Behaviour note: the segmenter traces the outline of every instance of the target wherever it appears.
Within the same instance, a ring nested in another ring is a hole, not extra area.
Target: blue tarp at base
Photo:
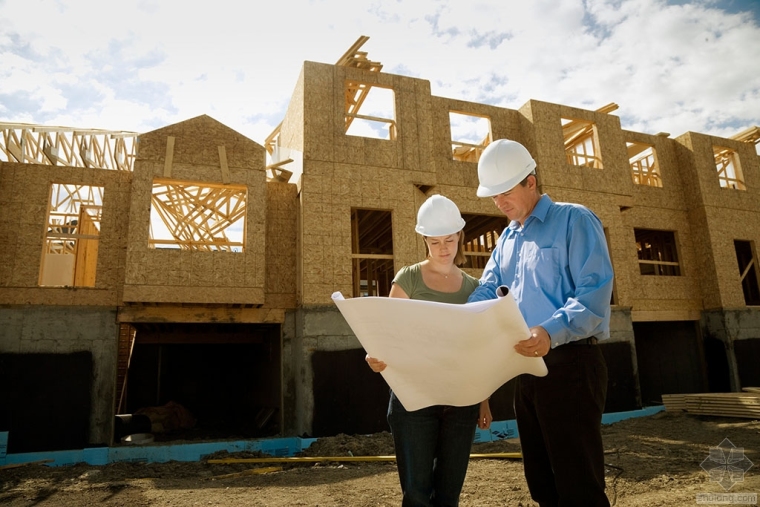
[[[87,448],[82,450],[51,451],[11,454],[5,454],[9,432],[0,432],[0,466],[26,463],[45,460],[53,460],[46,465],[53,466],[73,465],[79,463],[86,463],[90,465],[104,465],[117,462],[135,462],[158,463],[173,461],[199,461],[204,457],[220,451],[234,453],[246,451],[263,453],[278,457],[293,456],[306,449],[317,439],[295,437],[234,441],[219,441],[199,443],[163,444]],[[515,438],[518,436],[517,426],[514,420],[492,422],[490,430],[477,429],[474,442],[479,443]],[[610,424],[631,418],[650,416],[665,409],[661,406],[632,411],[604,414],[602,420],[602,424]]]
[[[486,430],[477,429],[474,442],[478,443],[510,439],[518,437],[518,428],[515,420],[509,420],[505,421],[496,421],[492,422],[490,429]],[[603,414],[602,419],[602,424],[611,424],[631,418],[648,416],[653,415],[664,410],[664,406],[655,406],[638,410]]]

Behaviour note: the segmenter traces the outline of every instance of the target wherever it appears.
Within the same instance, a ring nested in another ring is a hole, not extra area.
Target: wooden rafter
[[[598,155],[598,141],[594,133],[595,124],[591,121],[585,120],[572,119],[562,126],[565,150],[567,154],[568,162],[574,165],[583,165],[600,169],[602,168],[601,159]],[[607,114],[618,109],[618,105],[614,103],[610,103],[596,110],[597,113],[603,113]]]
[[[152,206],[173,239],[161,239],[154,236],[155,231],[151,228],[150,245],[177,245],[180,249],[208,251],[216,250],[233,251],[235,247],[243,248],[244,242],[230,241],[225,230],[245,217],[246,209],[246,188],[226,185],[199,184],[155,180],[152,195]]]
[[[367,52],[358,51],[370,37],[361,35],[357,40],[337,61],[336,65],[340,66],[353,67],[371,71],[374,72],[379,72],[382,68],[382,64],[378,62],[372,62],[367,57]]]
[[[395,138],[395,122],[386,118],[380,118],[360,115],[359,111],[367,96],[371,88],[376,85],[364,82],[352,81],[348,81],[345,85],[345,127],[347,131],[355,118],[390,123],[389,127],[391,139]],[[381,63],[370,61],[367,57],[367,52],[358,51],[361,47],[369,38],[368,36],[360,36],[357,40],[336,63],[336,65],[357,68],[374,72],[380,72],[383,67]]]
[[[96,129],[79,129],[67,127],[56,127],[19,123],[0,122],[0,155],[4,156],[4,161],[13,162],[80,167],[89,167],[106,169],[132,171],[135,157],[137,133]]]
[[[633,180],[635,184],[658,187],[662,187],[657,158],[653,146],[644,143],[628,142],[627,147],[629,162],[631,168]]]
[[[760,143],[760,127],[756,126],[747,129],[729,138],[732,139],[753,144],[757,144]]]
[[[727,148],[715,146],[714,149],[715,162],[721,187],[732,188],[740,190],[746,190],[742,171],[738,159],[734,150]]]
[[[582,120],[572,120],[562,126],[565,145],[567,147],[574,144],[580,138],[590,133],[593,127],[593,122]],[[618,105],[614,103],[610,103],[598,109],[595,112],[608,114],[618,109]]]

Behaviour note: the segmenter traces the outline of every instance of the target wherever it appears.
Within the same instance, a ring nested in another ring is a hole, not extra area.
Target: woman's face
[[[430,257],[438,261],[453,262],[457,253],[459,238],[459,232],[445,236],[427,237],[425,238],[429,251]]]

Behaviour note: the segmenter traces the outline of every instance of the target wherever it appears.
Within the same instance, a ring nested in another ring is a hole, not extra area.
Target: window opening
[[[738,155],[735,151],[723,147],[713,146],[716,166],[718,174],[720,186],[724,188],[729,188],[739,190],[746,190]]]
[[[753,241],[747,241],[735,240],[734,242],[739,271],[745,302],[749,306],[756,306],[760,305],[760,288],[757,264],[757,257]]]
[[[471,214],[461,214],[466,223],[463,230],[465,235],[464,242],[464,250],[466,261],[465,268],[483,269],[488,261],[500,235],[509,224],[510,221],[505,217]]]
[[[592,122],[580,120],[561,118],[566,155],[568,163],[575,166],[583,166],[598,169],[603,168],[601,159],[596,125]]]
[[[153,184],[151,203],[150,233],[149,244],[150,248],[166,248],[199,251],[217,251],[240,252],[244,251],[245,224],[247,193],[246,187],[242,186],[157,180]]]
[[[390,140],[395,140],[397,136],[395,113],[395,97],[394,92],[391,88],[383,87],[364,82],[354,81],[345,81],[345,114],[346,134],[356,136]]]
[[[353,209],[351,216],[352,238],[353,297],[378,296],[388,296],[394,275],[392,224],[392,216],[391,211],[360,209]]]
[[[630,166],[632,171],[633,183],[640,185],[644,185],[656,187],[663,187],[660,174],[656,151],[652,145],[633,142],[627,142],[627,148]]]
[[[640,275],[681,276],[674,231],[669,231],[652,230],[640,229],[634,229],[639,262]]]
[[[44,246],[39,281],[40,286],[61,286],[94,287],[95,283],[103,198],[103,187],[96,186],[54,183],[51,187],[51,197],[48,209]]]
[[[482,152],[492,141],[491,123],[489,117],[456,111],[449,111],[450,123],[452,151],[453,159],[458,161],[471,162],[477,162]]]

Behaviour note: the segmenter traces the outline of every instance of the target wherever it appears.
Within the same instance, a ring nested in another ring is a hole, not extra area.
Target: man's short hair
[[[533,176],[537,179],[536,171],[534,170],[533,170],[518,184],[521,186],[526,186],[527,184],[528,177]]]

